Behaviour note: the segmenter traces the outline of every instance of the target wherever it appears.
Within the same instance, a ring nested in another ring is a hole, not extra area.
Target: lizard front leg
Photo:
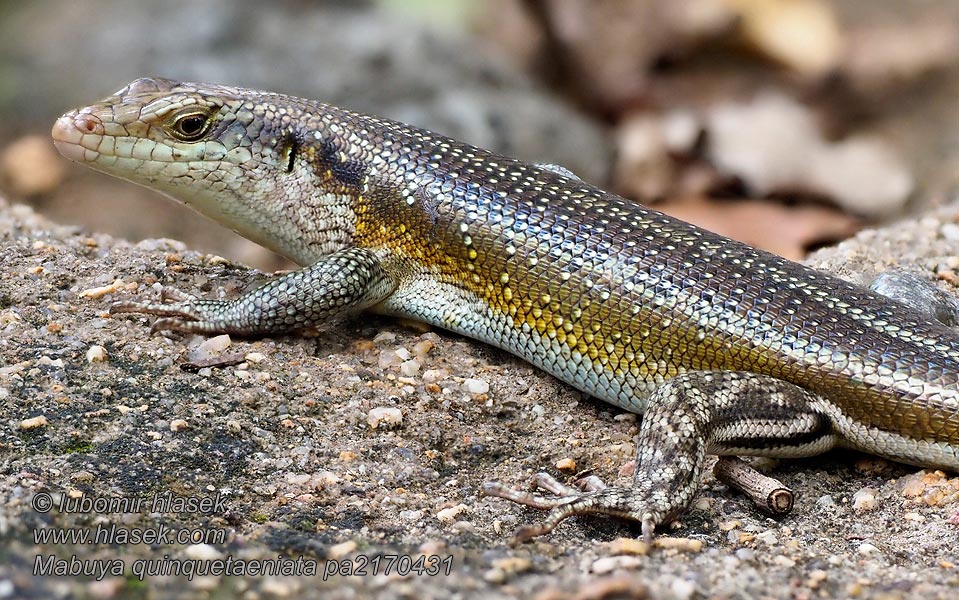
[[[539,486],[560,495],[549,498],[517,491],[498,483],[486,483],[483,488],[485,493],[537,508],[551,510],[541,525],[520,528],[515,535],[518,542],[549,532],[563,520],[573,515],[590,514],[612,515],[641,522],[644,537],[650,541],[657,526],[674,518],[686,509],[698,490],[706,454],[798,457],[818,454],[834,446],[838,440],[819,396],[776,378],[744,372],[695,371],[682,374],[667,381],[650,396],[639,433],[637,463],[632,487],[607,487],[593,483],[586,492],[557,485],[541,476]]]
[[[385,270],[374,252],[364,248],[348,248],[327,255],[312,265],[274,279],[260,287],[231,300],[208,300],[165,289],[162,300],[173,300],[159,303],[119,302],[111,306],[110,313],[139,313],[160,316],[151,329],[213,334],[224,333],[254,336],[290,332],[318,325],[337,315],[358,311],[382,301],[396,288],[395,282]]]

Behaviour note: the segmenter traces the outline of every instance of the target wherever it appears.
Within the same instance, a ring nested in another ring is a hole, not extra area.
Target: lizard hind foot
[[[169,286],[163,286],[160,291],[160,302],[117,301],[112,304],[109,310],[110,314],[137,313],[165,317],[179,317],[190,320],[192,310],[190,304],[198,299],[196,297]]]
[[[514,489],[497,482],[486,482],[481,489],[486,495],[505,499],[509,501],[549,512],[544,520],[536,525],[521,526],[514,532],[513,543],[521,543],[550,532],[565,519],[577,515],[608,515],[639,522],[642,528],[643,537],[646,542],[651,542],[657,525],[664,522],[682,508],[672,505],[661,495],[644,493],[635,487],[607,487],[596,477],[581,478],[576,483],[582,490],[564,485],[545,473],[538,473],[534,479],[534,486],[556,494],[549,497]]]
[[[216,333],[223,329],[222,324],[215,321],[215,317],[230,306],[230,301],[203,300],[172,287],[165,286],[160,290],[160,302],[119,301],[112,304],[109,310],[110,314],[139,314],[160,317],[151,325],[150,334],[160,331],[174,331],[188,333]]]

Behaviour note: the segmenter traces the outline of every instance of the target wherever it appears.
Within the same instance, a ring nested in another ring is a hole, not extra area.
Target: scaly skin
[[[338,314],[365,309],[420,320],[506,349],[585,392],[644,416],[635,485],[569,493],[556,500],[535,499],[489,483],[487,493],[554,508],[543,527],[523,529],[521,538],[543,533],[572,513],[608,513],[641,521],[646,535],[686,507],[697,489],[706,451],[728,455],[809,456],[839,444],[915,465],[959,469],[959,334],[890,298],[706,231],[595,188],[559,168],[525,164],[412,127],[299,98],[215,85],[142,78],[95,105],[66,113],[53,128],[57,147],[67,158],[161,191],[306,267],[230,302],[183,298],[171,303],[120,303],[112,310],[160,315],[154,328],[267,336],[319,324]]]

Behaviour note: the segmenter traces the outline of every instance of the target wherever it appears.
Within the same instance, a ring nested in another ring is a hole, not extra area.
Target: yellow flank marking
[[[518,328],[524,323],[541,336],[562,344],[619,377],[629,374],[643,380],[669,378],[685,370],[699,368],[734,368],[738,365],[715,365],[718,341],[697,339],[698,330],[692,325],[685,327],[682,320],[655,315],[656,306],[642,304],[637,293],[609,294],[609,285],[616,285],[609,275],[585,277],[569,262],[537,261],[515,235],[516,254],[507,253],[507,239],[492,241],[479,237],[475,228],[471,237],[463,235],[471,228],[461,225],[450,231],[439,228],[421,204],[384,199],[362,198],[355,211],[357,216],[355,238],[357,245],[388,249],[412,262],[404,268],[406,273],[425,268],[440,280],[459,286],[480,298],[494,310],[510,316]],[[743,351],[738,360],[740,364],[756,364],[764,358],[759,350],[751,348]],[[376,202],[389,202],[390,222],[385,223],[380,216],[388,212]]]

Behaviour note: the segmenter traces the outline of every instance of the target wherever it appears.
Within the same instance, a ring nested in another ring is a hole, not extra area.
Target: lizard
[[[53,126],[54,145],[65,158],[157,190],[303,266],[230,300],[202,299],[165,287],[158,302],[119,301],[110,311],[158,316],[151,329],[266,337],[318,326],[337,316],[366,311],[421,321],[502,348],[587,394],[642,416],[638,434],[636,467],[632,486],[607,486],[597,481],[574,489],[542,476],[538,485],[552,496],[521,493],[494,481],[483,485],[486,493],[550,511],[542,522],[516,530],[519,541],[548,532],[570,515],[605,514],[638,521],[645,539],[686,509],[699,488],[707,453],[723,456],[806,457],[840,446],[919,466],[959,470],[959,334],[954,329],[959,301],[932,285],[890,276],[882,280],[892,297],[809,268],[704,230],[593,186],[559,166],[527,164],[411,126],[288,95],[213,84],[142,77],[96,104],[66,112]]]

